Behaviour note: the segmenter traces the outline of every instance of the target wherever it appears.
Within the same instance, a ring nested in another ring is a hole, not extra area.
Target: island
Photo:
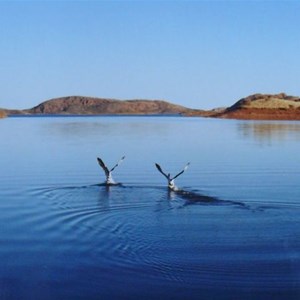
[[[230,107],[210,109],[212,110],[195,109],[189,108],[162,100],[143,100],[138,99],[132,100],[122,100],[101,98],[78,96],[63,97],[47,100],[32,108],[21,110],[10,110],[4,109],[0,110],[0,117],[15,115],[110,115],[178,115],[190,117],[204,117],[234,119],[255,120],[300,120],[300,97],[289,96],[284,93],[279,94],[254,94],[239,100]]]

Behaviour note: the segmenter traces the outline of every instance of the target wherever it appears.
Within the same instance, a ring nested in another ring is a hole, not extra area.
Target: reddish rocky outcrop
[[[2,118],[6,117],[6,112],[5,114],[4,110],[0,110],[0,118]]]
[[[263,120],[300,120],[300,97],[289,96],[283,93],[278,94],[256,94],[243,98],[238,101],[233,105],[222,111],[215,114],[211,115],[213,117],[235,119]]]

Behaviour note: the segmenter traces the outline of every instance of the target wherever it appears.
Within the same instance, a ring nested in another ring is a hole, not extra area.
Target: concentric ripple
[[[130,295],[142,295],[145,287],[156,286],[159,290],[149,292],[149,296],[166,296],[165,291],[175,299],[180,299],[183,289],[189,288],[188,296],[196,299],[199,295],[215,289],[238,291],[246,294],[250,290],[255,293],[275,293],[279,291],[293,291],[294,295],[298,295],[300,261],[299,254],[295,249],[300,249],[300,240],[288,230],[291,222],[300,229],[298,214],[289,212],[289,219],[274,209],[255,210],[244,207],[242,202],[221,200],[195,192],[183,191],[170,194],[166,188],[153,186],[116,186],[108,188],[100,185],[83,186],[49,187],[28,190],[28,199],[34,199],[21,211],[22,220],[14,224],[15,231],[19,237],[7,239],[8,247],[16,257],[24,252],[33,269],[45,265],[37,273],[44,283],[48,280],[51,273],[60,270],[58,277],[61,281],[76,287],[74,292],[82,293],[80,270],[85,273],[85,278],[102,284],[95,289],[103,292],[103,285],[116,286],[120,291],[108,289],[107,293],[121,296],[126,284],[126,292]],[[21,260],[14,263],[10,262],[6,267],[25,268]],[[89,282],[84,282],[85,286],[94,286]],[[179,292],[174,292],[173,287]],[[46,259],[43,253],[47,253]]]

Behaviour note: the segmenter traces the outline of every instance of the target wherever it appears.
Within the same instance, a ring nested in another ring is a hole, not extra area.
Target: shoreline
[[[300,121],[300,114],[298,118],[269,118],[262,116],[252,118],[248,115],[244,115],[239,117],[235,117],[231,116],[230,117],[222,116],[219,117],[215,116],[188,115],[182,114],[13,114],[7,115],[1,118],[10,118],[73,118],[85,118],[83,117],[90,118],[97,117],[101,118],[116,117],[143,117],[147,118],[152,117],[159,117],[157,118],[165,117],[170,118],[174,117],[187,118],[200,118],[213,119],[226,120],[247,121],[286,121],[284,122],[293,121]]]

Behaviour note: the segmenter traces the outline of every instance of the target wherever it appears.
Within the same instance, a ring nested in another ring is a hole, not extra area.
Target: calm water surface
[[[300,122],[260,122],[171,117],[109,117],[23,118],[17,117],[0,120],[1,149],[0,190],[0,299],[227,299],[300,299]],[[114,179],[124,185],[109,188],[99,185],[106,179],[96,160],[99,155],[110,167],[125,154],[127,159],[114,171]],[[165,171],[175,175],[188,161],[192,162],[189,169],[175,181],[182,191],[178,193],[168,192],[165,179],[155,168],[154,163],[159,162]]]

